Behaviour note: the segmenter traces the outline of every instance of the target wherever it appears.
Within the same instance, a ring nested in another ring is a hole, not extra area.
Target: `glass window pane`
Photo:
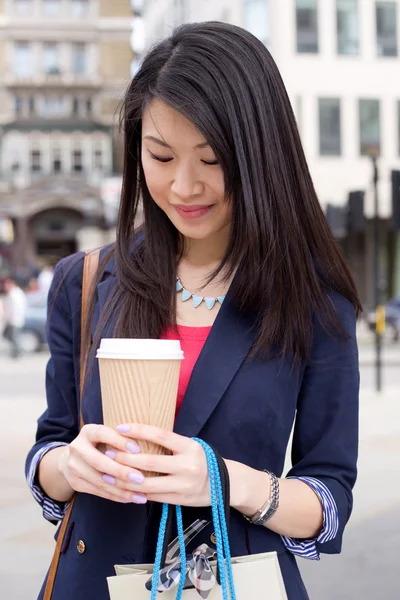
[[[395,2],[391,1],[378,1],[376,4],[376,23],[377,45],[377,52],[378,56],[397,56],[398,51],[397,46],[397,7]]]
[[[359,23],[358,0],[336,0],[337,34],[337,53],[343,55],[359,55]]]
[[[33,5],[33,0],[13,0],[13,5],[14,11],[16,14],[25,16],[30,14],[32,13]]]
[[[14,49],[14,59],[13,63],[14,69],[14,73],[18,76],[24,78],[30,77],[33,73],[33,66],[31,49],[30,45],[26,42],[16,42]]]
[[[307,53],[316,53],[319,51],[318,34],[318,0],[296,0],[296,21],[297,43],[297,51]]]
[[[80,76],[85,75],[86,71],[86,59],[87,57],[85,44],[81,43],[73,44],[73,74]]]
[[[59,74],[60,72],[60,66],[59,49],[57,44],[53,43],[48,43],[44,45],[43,52],[44,70],[46,75]]]
[[[72,12],[72,16],[76,18],[84,17],[87,16],[88,12],[89,4],[88,0],[72,0],[72,7],[71,5]]]
[[[379,155],[381,150],[380,121],[380,100],[359,100],[359,107],[360,129],[360,151],[361,155],[367,155],[372,151],[377,152]]]
[[[320,154],[323,156],[341,156],[341,129],[340,106],[340,99],[325,98],[327,99],[319,99],[319,106]]]
[[[15,96],[14,100],[15,106],[15,114],[17,117],[22,115],[23,110],[23,101],[21,97],[19,96]]]
[[[40,150],[32,150],[31,153],[31,171],[34,172],[40,172],[41,170],[41,154]]]
[[[269,16],[268,12],[269,6],[269,0],[245,0],[243,6],[244,27],[254,35],[267,46],[268,44],[270,32],[269,27]]]
[[[43,0],[44,11],[46,15],[50,16],[57,15],[58,15],[61,7],[61,0]]]
[[[82,155],[82,151],[80,150],[74,150],[73,153],[73,160],[72,167],[74,172],[80,172],[83,170]]]

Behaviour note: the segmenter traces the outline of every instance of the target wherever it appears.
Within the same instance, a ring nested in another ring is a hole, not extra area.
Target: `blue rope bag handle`
[[[212,515],[216,539],[217,559],[218,568],[220,575],[223,600],[229,600],[228,593],[228,586],[231,600],[236,600],[232,570],[230,548],[225,515],[224,501],[220,474],[217,460],[213,451],[204,441],[197,438],[192,438],[201,445],[205,453],[210,480],[210,488]],[[156,600],[166,528],[168,516],[168,504],[163,505],[152,580],[151,600]],[[181,506],[176,506],[177,529],[179,542],[181,565],[180,577],[176,600],[182,600],[182,596],[186,578],[186,554]]]

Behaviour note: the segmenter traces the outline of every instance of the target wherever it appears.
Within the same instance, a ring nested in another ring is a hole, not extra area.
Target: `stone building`
[[[15,227],[12,257],[13,267],[22,270],[32,263],[53,263],[62,256],[81,249],[100,245],[108,241],[108,232],[115,218],[101,190],[110,188],[110,182],[118,182],[122,167],[122,148],[118,130],[118,107],[130,78],[133,54],[131,46],[132,12],[130,0],[0,0],[0,220],[10,220]]]

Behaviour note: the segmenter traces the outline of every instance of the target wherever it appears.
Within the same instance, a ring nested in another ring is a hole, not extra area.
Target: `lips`
[[[184,205],[174,205],[175,209],[182,218],[188,220],[201,218],[207,214],[213,209],[214,205],[192,205],[188,206]]]

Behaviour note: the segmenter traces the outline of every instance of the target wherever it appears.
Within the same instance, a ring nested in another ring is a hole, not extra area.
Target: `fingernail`
[[[106,456],[113,460],[116,458],[116,452],[113,450],[107,450],[105,453]]]
[[[126,445],[127,450],[131,453],[138,454],[136,453],[140,453],[140,447],[134,442],[128,442]]]
[[[130,503],[129,500],[128,500],[124,498],[120,498],[120,502],[125,503]]]
[[[107,483],[111,485],[115,485],[115,478],[109,475],[105,474],[104,476],[103,474],[103,480]]]
[[[145,496],[136,494],[133,494],[132,497],[132,502],[139,504],[143,504],[147,503],[147,499]]]
[[[134,483],[140,484],[144,482],[145,478],[144,477],[141,473],[132,473],[134,472],[130,473],[128,477],[130,481],[131,481]]]
[[[117,425],[116,430],[121,433],[126,433],[130,431],[131,430],[131,426],[127,424],[122,424],[118,426]]]

